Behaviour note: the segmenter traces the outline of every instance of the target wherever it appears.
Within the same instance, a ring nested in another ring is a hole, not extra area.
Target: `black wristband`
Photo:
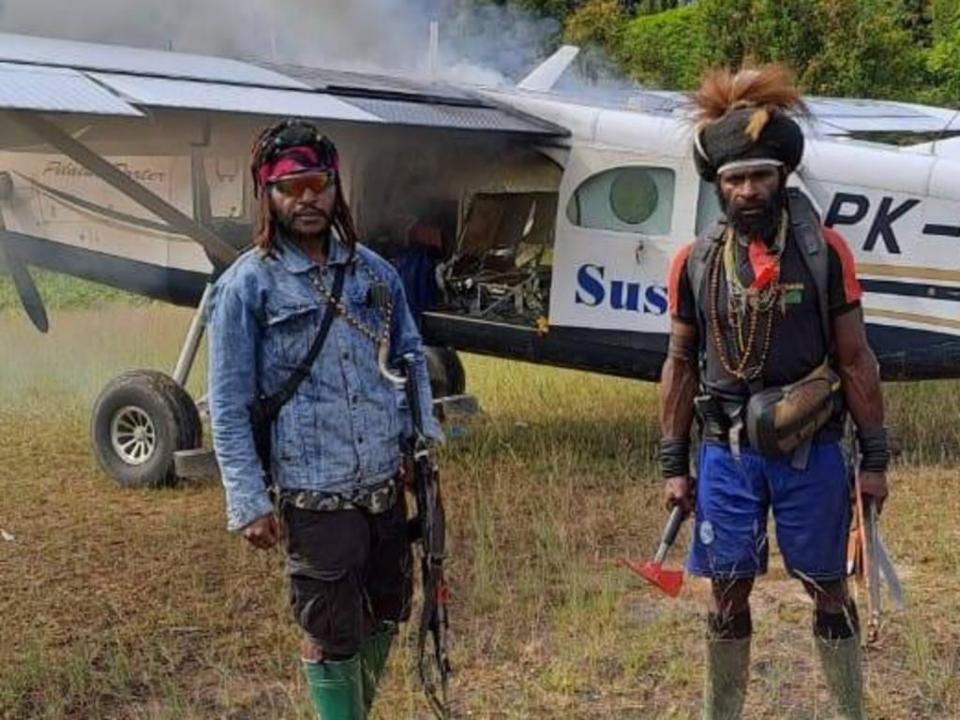
[[[659,445],[659,457],[662,475],[665,479],[678,476],[687,476],[689,472],[689,464],[690,442],[688,438],[661,438]]]
[[[885,428],[875,428],[858,431],[858,441],[861,457],[859,470],[867,472],[886,472],[889,462],[888,436]]]

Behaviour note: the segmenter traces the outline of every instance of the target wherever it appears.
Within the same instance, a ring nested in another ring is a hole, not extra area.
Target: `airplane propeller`
[[[4,262],[9,272],[22,305],[32,323],[41,333],[46,333],[49,328],[48,316],[39,291],[27,267],[20,259],[4,242],[0,242],[0,261]],[[0,233],[3,229],[2,216],[0,218]]]
[[[26,266],[16,254],[14,250],[8,247],[1,236],[6,229],[2,209],[0,209],[0,260],[6,267],[12,279],[21,303],[34,326],[42,333],[46,333],[49,328],[48,317],[40,294]],[[13,183],[9,173],[0,172],[0,200],[6,200],[13,196]]]

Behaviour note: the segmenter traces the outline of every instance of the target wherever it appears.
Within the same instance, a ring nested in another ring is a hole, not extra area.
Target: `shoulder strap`
[[[808,197],[796,188],[788,188],[789,212],[793,237],[799,246],[803,260],[814,281],[823,336],[827,348],[831,343],[831,329],[829,317],[829,297],[828,293],[829,273],[829,253],[822,233],[820,218]]]
[[[705,279],[712,254],[725,233],[727,226],[725,220],[718,220],[696,241],[687,261],[687,273],[696,306],[701,308],[701,298]]]
[[[318,332],[305,357],[293,372],[278,392],[261,400],[269,418],[274,419],[278,415],[280,410],[293,396],[299,386],[308,375],[312,366],[323,346],[333,321],[343,288],[346,268],[346,263],[338,266],[335,272],[335,276],[331,299],[328,303]]]

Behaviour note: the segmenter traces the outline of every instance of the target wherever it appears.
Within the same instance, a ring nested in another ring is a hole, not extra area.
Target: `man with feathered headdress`
[[[807,197],[786,183],[803,158],[804,136],[795,116],[804,112],[804,104],[785,69],[773,66],[732,73],[724,70],[707,73],[695,98],[698,114],[694,145],[695,166],[704,181],[715,183],[724,217],[673,259],[668,279],[672,334],[662,377],[661,460],[668,502],[696,515],[688,571],[712,580],[706,649],[705,718],[740,718],[747,686],[752,628],[749,600],[754,578],[767,570],[767,516],[772,507],[779,545],[788,573],[800,580],[815,602],[813,629],[827,682],[843,718],[863,718],[858,613],[847,592],[845,551],[850,519],[850,487],[840,440],[848,411],[858,429],[861,491],[879,507],[885,498],[888,455],[878,365],[866,339],[853,258],[841,236],[822,225]],[[689,480],[689,432],[696,413],[702,432],[696,489]]]

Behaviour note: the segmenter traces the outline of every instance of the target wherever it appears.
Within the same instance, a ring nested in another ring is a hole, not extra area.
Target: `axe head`
[[[646,580],[671,597],[677,597],[680,592],[683,580],[683,572],[664,569],[660,563],[648,562],[641,565],[625,558],[621,561],[627,568],[640,577]]]

